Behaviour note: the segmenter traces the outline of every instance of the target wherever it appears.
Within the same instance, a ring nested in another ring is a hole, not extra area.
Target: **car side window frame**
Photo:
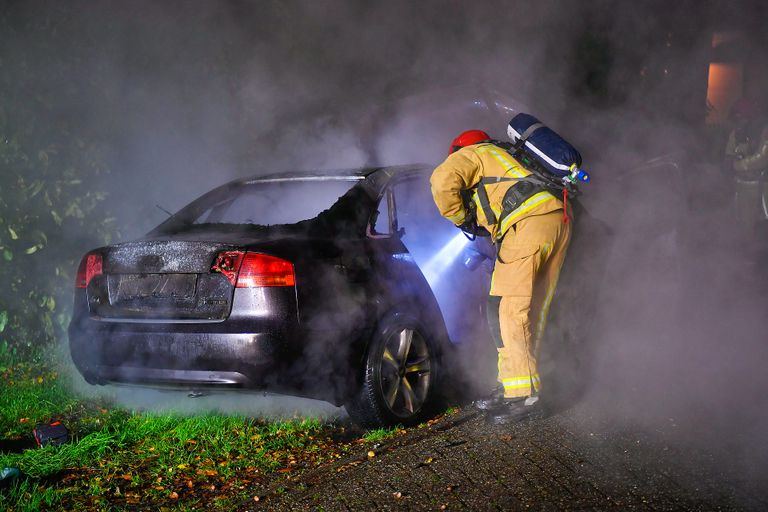
[[[390,183],[389,187],[391,190],[393,200],[393,204],[397,196],[396,189],[402,186],[407,187],[411,184],[415,184],[419,181],[419,177],[415,176],[405,176]],[[400,228],[396,219],[395,221],[395,229],[393,233],[397,234],[398,237],[402,238],[406,233],[406,227]],[[435,215],[439,218],[441,217],[435,207]],[[402,200],[402,193],[401,198]]]
[[[378,201],[374,213],[369,220],[366,230],[366,234],[368,238],[377,239],[381,239],[390,238],[398,234],[398,224],[395,198],[392,186],[388,184]],[[382,201],[386,201],[388,213],[387,226],[388,232],[384,233],[378,232],[374,230],[374,224],[378,222],[377,212],[380,212],[379,207]]]

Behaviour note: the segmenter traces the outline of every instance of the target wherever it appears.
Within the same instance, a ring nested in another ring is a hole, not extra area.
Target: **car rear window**
[[[195,201],[183,209],[171,219],[174,227],[216,224],[268,226],[292,224],[317,217],[322,212],[330,208],[359,181],[352,179],[325,179],[319,180],[304,179],[297,180],[266,182],[257,182],[217,189]]]

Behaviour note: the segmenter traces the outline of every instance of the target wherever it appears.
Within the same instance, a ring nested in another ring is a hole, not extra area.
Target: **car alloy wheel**
[[[441,369],[439,349],[435,340],[429,336],[429,332],[417,319],[396,311],[382,318],[367,348],[361,374],[360,386],[345,405],[348,412],[354,421],[367,428],[376,428],[387,426],[416,424],[428,418],[437,409],[441,395],[438,391],[438,373]]]
[[[423,406],[429,394],[432,381],[432,365],[430,347],[424,338],[418,332],[411,328],[403,328],[398,331],[393,332],[384,342],[379,363],[380,367],[378,372],[380,389],[386,406],[391,413],[399,417],[408,418],[419,412]]]

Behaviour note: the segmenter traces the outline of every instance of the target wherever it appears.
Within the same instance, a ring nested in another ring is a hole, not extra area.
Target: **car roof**
[[[422,174],[433,168],[426,164],[411,164],[382,167],[371,167],[331,170],[295,171],[273,173],[241,179],[235,181],[244,185],[260,183],[292,182],[305,181],[324,181],[347,180],[351,181],[366,180],[381,187],[394,178]]]

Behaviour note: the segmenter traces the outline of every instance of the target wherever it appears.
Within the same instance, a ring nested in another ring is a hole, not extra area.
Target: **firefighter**
[[[498,351],[498,387],[488,396],[475,402],[476,406],[487,413],[489,420],[495,423],[514,421],[527,416],[537,408],[540,382],[537,366],[538,344],[543,332],[552,298],[571,235],[570,215],[566,215],[563,201],[554,193],[541,189],[521,198],[518,206],[505,217],[501,216],[503,200],[512,187],[519,187],[522,182],[512,180],[483,185],[480,179],[497,177],[523,178],[532,174],[505,150],[493,143],[487,133],[479,130],[462,132],[452,143],[447,159],[435,169],[431,177],[432,194],[439,212],[458,227],[468,229],[476,224],[486,229],[497,244],[497,256],[491,282],[487,310],[489,326]],[[490,207],[502,221],[489,222],[481,207],[477,186],[484,187]],[[466,208],[461,199],[462,191],[472,190],[472,199],[479,208]],[[472,218],[472,211],[477,211],[476,218]]]
[[[768,219],[768,184],[765,179],[768,175],[768,126],[756,102],[742,98],[734,104],[733,113],[736,125],[730,135],[726,149],[726,155],[732,163],[735,183],[735,196],[734,201],[737,219],[741,222],[747,235],[756,236],[755,228],[758,222]]]

